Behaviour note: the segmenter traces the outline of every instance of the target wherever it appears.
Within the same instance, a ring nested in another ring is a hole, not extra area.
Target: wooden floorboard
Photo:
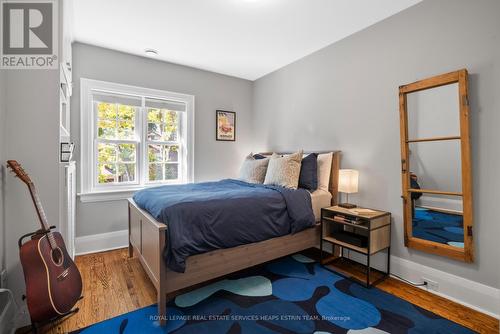
[[[81,272],[84,284],[83,291],[84,297],[78,304],[80,311],[75,315],[49,328],[45,328],[43,332],[48,333],[66,333],[116,316],[143,307],[148,306],[156,302],[156,291],[136,258],[129,259],[127,248],[107,252],[85,255],[76,257],[76,263]],[[499,333],[499,321],[494,318],[407,284],[395,279],[390,278],[378,285],[380,289],[406,300],[423,308],[481,333]],[[363,267],[354,263],[344,261],[335,265],[346,274],[361,278],[364,274]]]
[[[45,328],[43,332],[50,333],[66,333],[143,307],[148,306],[156,302],[156,291],[143,269],[137,258],[129,259],[127,248],[113,251],[77,256],[75,261],[82,275],[83,283],[83,292],[84,298],[76,305],[81,309],[78,313],[55,325],[50,328]]]

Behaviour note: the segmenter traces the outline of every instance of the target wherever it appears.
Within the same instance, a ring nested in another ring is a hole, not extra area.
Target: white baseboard
[[[75,254],[80,255],[99,252],[128,247],[128,230],[120,230],[122,231],[117,231],[93,235],[83,236],[75,238]]]
[[[423,283],[423,278],[437,282],[439,286],[436,290],[431,289],[425,286],[419,288],[463,305],[499,319],[500,303],[500,289],[492,287],[461,277],[427,266],[392,255],[391,256],[391,273],[415,283]],[[380,270],[386,271],[385,254],[372,258],[372,266]],[[366,264],[366,257],[350,251],[347,256],[358,263]],[[397,277],[391,276],[397,279]]]
[[[391,272],[404,278],[411,281],[422,282],[423,277],[437,282],[439,286],[437,290],[432,290],[424,286],[420,288],[463,305],[499,319],[500,289],[492,287],[470,280],[430,267],[419,264],[399,257],[391,256]]]

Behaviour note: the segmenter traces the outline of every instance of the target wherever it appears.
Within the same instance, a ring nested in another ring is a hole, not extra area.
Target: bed
[[[153,209],[143,210],[133,199],[129,199],[129,257],[136,255],[157,291],[158,317],[161,325],[166,323],[166,313],[167,295],[172,295],[181,290],[240,270],[319,245],[320,235],[320,224],[316,223],[311,227],[300,229],[295,233],[276,236],[253,242],[232,247],[212,250],[189,256],[182,260],[182,267],[175,267],[175,263],[166,262],[162,256],[165,249],[169,248],[167,226],[148,212],[151,212],[159,217]],[[317,223],[319,220],[319,214],[321,207],[336,205],[338,196],[338,173],[340,161],[340,151],[333,151],[328,188],[328,192],[321,190],[317,190],[311,194],[311,205]],[[272,153],[261,153],[263,155],[268,156]],[[233,182],[230,187],[236,187]]]

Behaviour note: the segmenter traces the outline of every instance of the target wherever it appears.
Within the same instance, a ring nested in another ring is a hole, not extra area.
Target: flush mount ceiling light
[[[144,50],[145,54],[148,56],[149,56],[153,57],[158,56],[158,51],[154,49],[150,49],[148,48]]]

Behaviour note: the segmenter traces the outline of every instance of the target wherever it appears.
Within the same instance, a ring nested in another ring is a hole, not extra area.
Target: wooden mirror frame
[[[468,74],[466,68],[458,71],[436,76],[399,87],[400,124],[401,138],[401,164],[404,217],[404,225],[405,229],[404,240],[405,246],[411,248],[430,253],[445,256],[466,262],[473,262],[474,258],[473,239],[473,220],[472,187],[471,157],[469,123]],[[411,189],[410,185],[409,154],[409,144],[414,142],[435,141],[444,140],[461,140],[462,193],[422,189]],[[408,123],[407,94],[434,88],[458,82],[459,96],[460,135],[451,137],[420,138],[416,139],[408,138]],[[412,237],[412,203],[410,198],[412,192],[457,196],[462,196],[464,237],[464,249],[445,244],[418,238]]]

